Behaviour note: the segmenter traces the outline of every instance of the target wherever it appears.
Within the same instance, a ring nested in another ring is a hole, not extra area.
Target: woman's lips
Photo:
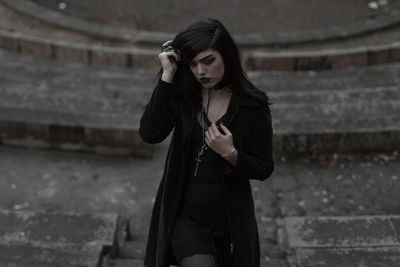
[[[211,78],[200,78],[199,81],[203,84],[209,83],[211,80]]]

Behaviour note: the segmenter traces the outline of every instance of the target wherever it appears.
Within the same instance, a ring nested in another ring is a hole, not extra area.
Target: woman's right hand
[[[177,69],[177,62],[180,61],[180,56],[174,52],[172,51],[170,51],[160,52],[159,57],[162,66],[163,72],[161,79],[162,80],[166,82],[171,83],[173,80],[175,73]],[[163,47],[166,47],[170,45],[174,41],[170,40],[163,44]]]

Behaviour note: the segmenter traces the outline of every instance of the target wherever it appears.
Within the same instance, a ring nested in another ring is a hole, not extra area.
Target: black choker
[[[225,83],[221,81],[222,82],[220,82],[216,85],[213,87],[209,89],[211,90],[215,90],[217,91],[222,89],[226,87],[226,84]]]

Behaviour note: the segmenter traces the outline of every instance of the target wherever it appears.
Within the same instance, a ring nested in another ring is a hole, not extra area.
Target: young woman
[[[268,104],[268,97],[248,80],[242,68],[238,50],[231,36],[218,20],[206,19],[195,23],[176,36],[174,40],[165,43],[159,57],[162,66],[158,83],[140,121],[140,134],[144,141],[151,143],[160,143],[174,130],[166,160],[164,172],[157,194],[153,210],[144,265],[151,267],[165,267],[173,264],[185,267],[227,267],[231,266],[260,267],[260,248],[253,201],[249,179],[266,180],[273,171],[271,115]]]

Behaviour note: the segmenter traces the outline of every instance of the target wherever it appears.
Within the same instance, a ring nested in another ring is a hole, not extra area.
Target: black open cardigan
[[[238,152],[237,166],[233,166],[221,157],[220,161],[221,167],[225,180],[227,212],[233,246],[233,258],[235,267],[260,267],[260,250],[258,232],[254,209],[254,203],[249,179],[265,180],[272,174],[274,167],[272,152],[272,127],[269,107],[266,103],[246,95],[234,92],[225,115],[226,127],[232,132],[234,145]],[[172,255],[170,245],[170,237],[178,211],[185,186],[190,156],[188,142],[183,140],[182,125],[182,120],[176,105],[176,89],[174,85],[160,80],[155,89],[140,121],[140,134],[143,140],[151,144],[162,142],[174,129],[164,168],[164,171],[156,197],[151,220],[145,259],[145,266],[152,267],[165,267],[176,263]]]

